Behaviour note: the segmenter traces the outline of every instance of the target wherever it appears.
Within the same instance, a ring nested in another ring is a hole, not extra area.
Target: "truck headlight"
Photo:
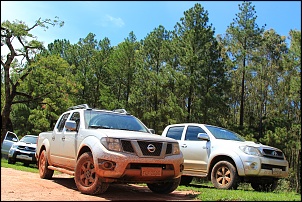
[[[180,154],[180,150],[179,145],[178,143],[172,143],[172,154],[175,155]]]
[[[14,144],[11,146],[12,147],[10,148],[15,150],[18,146],[19,145]]]
[[[239,146],[240,150],[241,150],[245,153],[249,155],[260,156],[262,156],[260,152],[257,148],[249,146]]]
[[[101,143],[109,150],[114,151],[122,151],[122,147],[119,139],[106,137],[101,139]]]

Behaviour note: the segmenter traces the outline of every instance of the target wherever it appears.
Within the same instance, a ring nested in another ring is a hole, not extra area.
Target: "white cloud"
[[[124,21],[120,18],[116,18],[109,15],[106,15],[105,21],[111,23],[109,24],[113,24],[115,26],[119,27],[123,27],[125,25]]]

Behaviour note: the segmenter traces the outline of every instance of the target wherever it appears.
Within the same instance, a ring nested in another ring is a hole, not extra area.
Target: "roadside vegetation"
[[[282,191],[282,187],[272,192],[267,193],[263,192],[257,192],[252,189],[249,184],[242,183],[238,188],[238,190],[221,190],[214,188],[210,182],[206,181],[198,180],[194,179],[192,183],[188,186],[179,186],[176,191],[192,191],[188,194],[192,197],[192,200],[211,201],[301,201],[301,195],[294,192]],[[24,166],[23,163],[17,162],[13,165],[7,163],[7,159],[1,158],[1,167],[10,168],[27,172],[38,173],[37,165],[30,164],[29,166]]]

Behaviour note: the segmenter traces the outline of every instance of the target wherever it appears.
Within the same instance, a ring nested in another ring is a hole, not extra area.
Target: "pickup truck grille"
[[[163,147],[163,143],[161,142],[155,142],[141,141],[137,141],[140,151],[141,152],[143,156],[149,156],[147,157],[156,156],[160,156]],[[132,144],[131,145],[131,141],[127,140],[121,140],[122,147],[124,152],[135,153],[135,151]],[[168,142],[165,154],[167,155],[171,155],[172,153],[172,144]],[[153,146],[155,147],[154,153],[153,151],[152,153],[152,149],[149,148]]]
[[[36,148],[35,147],[23,146],[18,146],[19,151],[20,150],[27,151],[35,152],[36,150]]]
[[[277,150],[269,149],[263,149],[262,152],[263,156],[269,158],[280,159],[284,159],[284,157],[283,152]]]
[[[281,171],[286,171],[286,166],[271,165],[269,164],[261,164],[261,169],[273,170],[273,168],[278,168],[283,170]]]

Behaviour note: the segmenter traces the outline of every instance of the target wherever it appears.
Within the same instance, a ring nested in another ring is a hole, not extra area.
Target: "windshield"
[[[85,121],[87,128],[96,128],[109,129],[128,130],[133,131],[148,132],[149,134],[149,131],[138,119],[133,116],[124,114],[114,113],[110,113],[99,111],[85,111]]]
[[[207,129],[211,132],[216,139],[235,140],[233,141],[245,141],[245,139],[239,135],[234,132],[228,130],[223,128],[207,125],[206,124]]]
[[[37,137],[31,136],[25,136],[19,141],[22,142],[34,144],[36,144],[37,140]]]

